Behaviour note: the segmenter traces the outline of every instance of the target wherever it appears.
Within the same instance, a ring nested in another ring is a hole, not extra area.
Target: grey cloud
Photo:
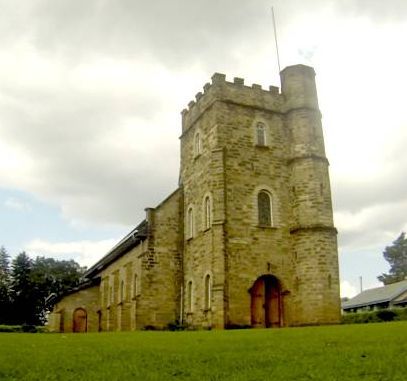
[[[26,186],[41,198],[62,205],[67,217],[112,224],[133,224],[144,215],[144,206],[153,206],[176,187],[178,163],[177,149],[179,129],[172,132],[173,138],[171,142],[156,141],[149,153],[142,149],[143,140],[137,140],[138,131],[145,129],[143,122],[147,123],[161,108],[160,98],[155,98],[141,87],[139,93],[126,91],[119,96],[110,94],[108,90],[101,93],[85,92],[55,88],[46,91],[36,88],[11,89],[6,87],[0,93],[7,102],[0,102],[0,132],[2,140],[20,148],[34,160],[34,167]],[[104,139],[119,128],[123,118],[137,117],[139,122],[134,125],[132,148],[121,149],[108,141],[106,146]]]
[[[405,154],[405,148],[407,145],[407,134],[402,134],[401,130],[391,146],[384,145],[388,150],[379,152],[376,154],[380,156],[383,163],[388,163],[388,170],[378,170],[376,176],[364,179],[358,180],[344,178],[340,179],[335,179],[332,186],[335,209],[339,211],[347,211],[354,212],[359,211],[369,206],[378,206],[389,203],[401,203],[407,201],[407,178],[405,174],[407,173],[407,157]],[[354,161],[358,161],[357,156]]]
[[[407,202],[390,206],[383,204],[379,210],[380,212],[373,215],[371,219],[359,227],[352,229],[339,229],[338,239],[339,245],[345,251],[352,247],[352,251],[386,245],[393,239],[392,237],[396,238],[401,232],[406,223],[405,216],[407,212]]]
[[[0,131],[3,139],[21,147],[35,159],[35,192],[47,199],[63,205],[67,216],[91,220],[124,224],[132,224],[142,217],[144,206],[153,206],[176,187],[178,164],[177,136],[180,130],[174,131],[172,140],[152,146],[149,153],[144,153],[140,142],[134,141],[134,150],[122,152],[116,148],[102,146],[102,137],[115,130],[125,117],[135,117],[146,122],[154,118],[164,107],[165,97],[172,93],[167,89],[151,88],[144,84],[133,90],[127,89],[120,94],[111,94],[109,89],[95,90],[89,85],[88,91],[78,89],[65,78],[58,83],[33,86],[18,85],[16,78],[2,78],[0,93]],[[128,60],[135,63],[147,58],[175,71],[197,65],[209,73],[235,61],[235,52],[239,48],[273,47],[270,2],[261,0],[255,2],[242,0],[196,1],[86,0],[36,0],[18,1],[19,7],[8,0],[0,0],[0,40],[4,52],[9,48],[27,41],[41,57],[54,59],[56,63],[74,69],[81,64],[103,57]],[[340,14],[364,15],[379,21],[397,20],[406,13],[407,1],[388,1],[384,6],[382,1],[310,1],[288,0],[275,2],[280,31],[286,34],[294,21],[324,7],[332,7]],[[364,184],[332,181],[337,210],[357,211],[372,205],[384,204],[390,200],[404,200],[406,163],[399,159],[399,166],[395,173],[388,174]],[[359,230],[344,236],[344,241],[355,240]],[[303,51],[304,58],[311,59],[312,51]],[[395,226],[401,222],[398,215],[391,223]],[[145,128],[142,121],[135,128]],[[377,232],[381,225],[371,231]]]
[[[29,35],[30,40],[39,51],[61,54],[72,59],[80,59],[87,55],[108,55],[127,58],[151,57],[179,67],[202,61],[199,57],[216,55],[218,59],[230,56],[233,46],[254,37],[261,23],[255,22],[256,18],[261,20],[268,3],[263,0],[255,7],[248,1],[221,0],[216,2],[200,1],[175,1],[157,0],[152,2],[128,0],[85,1],[73,0],[45,1],[33,0],[26,12],[12,11],[14,22],[8,22],[8,26],[2,30],[4,39],[11,35],[18,35],[21,40]]]
[[[378,0],[342,0],[340,1],[334,1],[333,3],[338,13],[343,13],[349,16],[363,16],[371,18],[373,21],[378,22],[405,21],[407,13],[407,2],[404,0],[390,0],[386,1]]]

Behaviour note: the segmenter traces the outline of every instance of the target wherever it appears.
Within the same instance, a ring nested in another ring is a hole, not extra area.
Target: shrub
[[[345,313],[342,317],[342,324],[358,324],[362,323],[383,322],[391,321],[396,320],[407,320],[407,308],[396,308],[392,309],[386,309],[375,311],[362,312],[350,313]]]
[[[22,333],[20,332],[31,333],[43,333],[48,332],[48,328],[44,326],[39,326],[24,324],[22,325],[0,325],[0,333],[5,332]]]
[[[397,316],[396,316],[395,320],[407,320],[407,307],[405,308],[397,308],[393,309]]]
[[[182,331],[187,329],[188,328],[186,324],[187,323],[181,323],[178,321],[174,321],[176,322],[170,323],[167,325],[167,329],[170,331]]]
[[[155,331],[159,329],[155,326],[151,325],[145,325],[143,328],[143,330],[148,331]]]
[[[36,333],[37,331],[37,329],[35,325],[25,324],[24,324],[21,326],[22,332],[29,333]]]
[[[390,310],[381,310],[377,311],[377,316],[380,320],[385,321],[393,321],[394,319],[397,315],[394,311]]]
[[[0,332],[22,332],[21,326],[19,325],[0,325]]]
[[[225,328],[229,330],[242,329],[249,329],[253,327],[251,325],[243,324],[229,324],[231,323],[227,324]]]

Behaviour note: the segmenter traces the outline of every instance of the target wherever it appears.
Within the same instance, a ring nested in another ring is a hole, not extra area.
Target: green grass
[[[371,380],[406,381],[407,335],[407,321],[364,325],[350,325],[260,330],[207,331],[185,332],[148,332],[81,334],[42,334],[0,333],[0,380],[175,380]]]

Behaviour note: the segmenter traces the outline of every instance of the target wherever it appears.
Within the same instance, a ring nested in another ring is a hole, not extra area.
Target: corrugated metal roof
[[[396,298],[401,294],[407,290],[407,278],[406,280],[380,287],[366,290],[347,301],[342,303],[342,308],[345,309],[360,307],[389,302]]]

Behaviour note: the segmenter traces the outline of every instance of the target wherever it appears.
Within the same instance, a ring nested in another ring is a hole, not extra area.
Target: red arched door
[[[261,327],[265,328],[272,327],[280,327],[282,319],[281,304],[281,298],[280,285],[278,279],[271,275],[266,275],[257,279],[250,290],[251,296],[251,323],[253,327]]]
[[[87,314],[86,310],[82,308],[79,308],[74,311],[73,318],[73,332],[82,333],[86,332],[87,330]]]

